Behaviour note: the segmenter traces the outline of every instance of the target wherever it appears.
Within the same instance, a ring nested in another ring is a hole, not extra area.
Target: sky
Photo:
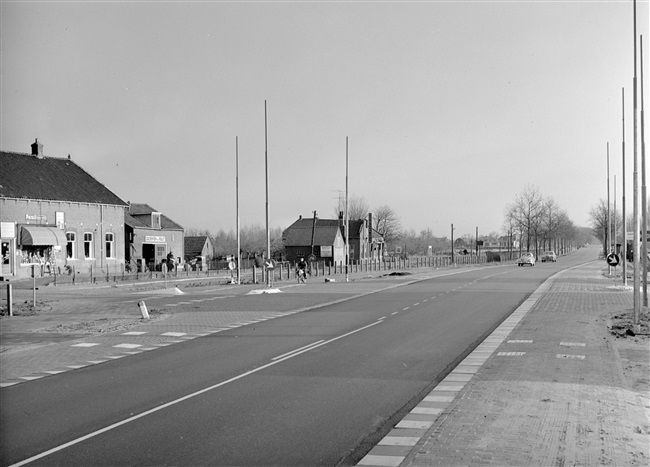
[[[268,199],[269,226],[286,228],[301,215],[333,218],[340,197],[350,196],[363,197],[372,210],[387,204],[397,214],[404,229],[431,229],[436,236],[449,236],[452,222],[457,235],[503,231],[504,210],[530,185],[554,200],[577,226],[589,226],[589,210],[607,196],[607,146],[609,142],[611,195],[622,196],[623,87],[625,91],[626,200],[631,213],[633,186],[633,111],[634,41],[632,1],[364,1],[348,2],[290,1],[228,2],[206,1],[0,1],[0,149],[28,153],[36,137],[44,146],[45,156],[70,158],[125,201],[148,204],[186,228],[234,231],[238,212],[241,226],[265,226]],[[637,34],[648,39],[648,0],[637,2]],[[648,62],[648,46],[644,44],[644,68]],[[640,96],[640,61],[637,70]]]

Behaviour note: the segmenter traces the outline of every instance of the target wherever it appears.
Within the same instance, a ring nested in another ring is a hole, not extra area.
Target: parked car
[[[518,260],[518,266],[522,266],[525,264],[529,264],[530,266],[534,266],[535,264],[535,257],[532,252],[527,252],[522,254],[522,255]]]
[[[546,251],[542,254],[541,259],[541,261],[544,262],[548,261],[555,262],[557,261],[557,257],[554,251]]]

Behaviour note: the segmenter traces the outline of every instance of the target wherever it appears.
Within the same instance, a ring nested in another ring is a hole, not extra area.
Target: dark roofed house
[[[200,262],[206,264],[214,258],[214,247],[211,240],[208,236],[202,235],[204,236],[186,236],[184,241],[185,249],[185,261],[189,262],[193,265],[197,262],[197,258],[201,258]]]
[[[339,220],[305,218],[301,217],[284,231],[282,238],[285,249],[286,260],[294,262],[302,257],[308,259],[312,254],[317,262],[322,260],[333,263],[344,263],[345,247]]]
[[[308,257],[313,253],[317,260],[323,260],[335,263],[345,263],[345,243],[346,239],[344,218],[341,212],[338,219],[303,218],[302,216],[295,222],[283,231],[283,241],[287,260],[294,261],[302,257]],[[367,219],[349,220],[349,250],[350,262],[382,258],[384,244],[382,235],[374,229],[368,228],[372,223],[372,216],[370,213]],[[340,244],[336,233],[336,229],[340,238]]]
[[[31,153],[0,151],[0,233],[2,248],[2,278],[29,277],[34,265],[38,275],[74,269],[79,272],[85,272],[90,270],[119,272],[124,266],[124,211],[128,204],[75,163],[70,157],[64,158],[48,157],[44,155],[43,145],[36,140],[31,146]]]
[[[149,205],[142,203],[130,203],[125,218],[125,226],[127,241],[126,260],[138,266],[138,271],[143,271],[145,267],[150,270],[161,269],[162,264],[173,258],[174,265],[167,264],[169,268],[181,263],[185,255],[184,250],[184,228]]]

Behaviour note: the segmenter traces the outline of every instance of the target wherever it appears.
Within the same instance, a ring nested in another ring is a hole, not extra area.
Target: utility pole
[[[622,244],[622,258],[621,262],[622,266],[623,285],[627,286],[627,242],[626,195],[626,186],[625,182],[626,178],[625,163],[625,121],[624,88],[622,90],[622,171],[623,175],[622,190],[622,217],[623,221]]]
[[[265,146],[265,168],[266,190],[266,248],[267,256],[266,261],[270,261],[271,258],[270,245],[269,212],[269,187],[268,164],[268,149],[267,126],[267,103],[265,99],[264,106]],[[267,279],[267,284],[269,287],[271,286],[270,275],[268,272],[268,268],[265,268]]]
[[[640,235],[638,177],[637,124],[637,51],[636,42],[637,44],[636,24],[636,0],[634,0],[633,17],[634,55],[633,99],[633,135],[634,149],[633,192],[634,199],[633,204],[634,229],[633,244],[634,276],[633,286],[634,318],[634,324],[635,332],[639,332],[640,306],[640,266],[639,255],[640,251],[639,246]]]
[[[644,123],[644,103],[643,58],[643,49],[642,36],[640,36],[640,75],[641,79],[640,92],[641,107],[640,112],[641,138],[641,169],[642,175],[641,188],[642,232],[642,250],[641,255],[642,267],[641,267],[643,282],[643,306],[648,307],[648,293],[647,282],[648,260],[648,251],[647,247],[648,239],[647,199],[646,180],[645,152]]]
[[[236,137],[236,228],[237,250],[237,262],[236,266],[237,270],[237,284],[241,284],[241,271],[240,267],[241,261],[241,251],[240,228],[239,203],[239,167],[238,144],[238,137]]]
[[[348,192],[348,178],[349,180],[348,171],[348,137],[346,137],[346,187],[345,210],[345,232],[346,236],[345,243],[345,274],[346,282],[350,281],[349,280],[349,250],[349,231]]]

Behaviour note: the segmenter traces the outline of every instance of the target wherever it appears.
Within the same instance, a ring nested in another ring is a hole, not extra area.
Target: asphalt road
[[[581,262],[579,253],[554,263],[539,263],[534,267],[509,267],[466,270],[371,294],[349,301],[205,337],[1,390],[3,426],[1,465],[10,465],[32,459],[31,465],[353,465],[404,415],[548,277],[562,268]]]

